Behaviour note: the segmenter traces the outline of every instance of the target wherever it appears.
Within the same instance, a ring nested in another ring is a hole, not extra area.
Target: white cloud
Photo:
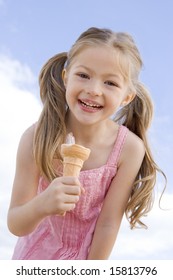
[[[1,126],[0,135],[1,133],[0,142],[0,154],[1,152],[0,162],[1,172],[6,164],[6,172],[3,172],[3,177],[9,173],[13,165],[13,161],[15,156],[18,143],[21,135],[26,128],[36,121],[39,115],[40,109],[40,105],[34,95],[26,88],[34,83],[34,77],[32,73],[28,67],[22,64],[15,60],[12,60],[4,56],[0,56],[0,98],[1,102],[0,119],[0,128]]]
[[[17,82],[26,86],[26,85],[33,84],[36,80],[31,70],[27,65],[23,64],[21,64],[18,60],[12,59],[9,57],[8,57],[5,55],[0,54],[0,79],[5,81],[4,82],[5,86],[8,87],[8,85],[13,85]]]
[[[1,181],[0,196],[0,206],[1,210],[0,215],[0,243],[1,259],[8,259],[11,255],[11,250],[16,240],[16,238],[8,232],[6,224],[6,217],[11,193],[12,183],[14,175],[16,153],[19,140],[25,129],[37,120],[41,109],[40,103],[39,102],[29,89],[34,87],[36,80],[28,66],[22,64],[18,61],[3,55],[0,55],[0,100],[1,104],[0,115],[0,174]]]

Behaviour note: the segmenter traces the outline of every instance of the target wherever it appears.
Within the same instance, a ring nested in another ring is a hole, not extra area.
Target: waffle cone
[[[81,168],[83,167],[84,161],[86,161],[88,158],[90,153],[90,149],[84,147],[80,145],[75,144],[71,145],[67,144],[62,144],[61,147],[61,154],[63,158],[63,176],[77,176],[78,178]]]

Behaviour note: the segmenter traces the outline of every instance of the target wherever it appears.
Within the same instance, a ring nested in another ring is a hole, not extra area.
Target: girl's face
[[[134,94],[128,91],[128,85],[125,81],[116,64],[116,51],[109,47],[98,46],[100,47],[88,47],[84,49],[77,54],[68,71],[64,69],[63,76],[64,84],[66,88],[66,100],[69,107],[70,116],[72,117],[84,125],[91,125],[109,119],[116,111],[120,105],[125,105],[133,99]]]

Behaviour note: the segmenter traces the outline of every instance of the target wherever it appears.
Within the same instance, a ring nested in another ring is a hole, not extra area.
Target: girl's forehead
[[[79,49],[76,53],[76,59],[87,57],[87,59],[91,57],[92,59],[93,57],[98,58],[104,60],[105,58],[109,59],[109,58],[113,59],[115,57],[116,51],[114,48],[106,45],[96,45],[98,46],[92,45],[94,46],[84,46],[84,47]]]
[[[127,78],[127,70],[129,67],[129,65],[127,57],[125,59],[125,55],[117,49],[111,46],[105,45],[100,45],[95,46],[89,46],[81,48],[76,52],[71,62],[71,66],[77,67],[82,66],[84,66],[90,68],[99,69],[97,70],[113,73],[111,72],[121,75],[125,78]]]

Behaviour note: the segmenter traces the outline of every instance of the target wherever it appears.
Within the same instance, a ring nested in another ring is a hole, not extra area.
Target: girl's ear
[[[129,93],[128,93],[124,99],[121,104],[123,106],[127,105],[135,98],[136,94],[135,92],[131,92]]]
[[[62,79],[64,83],[65,88],[66,87],[67,79],[67,73],[66,69],[63,69],[62,72]]]

